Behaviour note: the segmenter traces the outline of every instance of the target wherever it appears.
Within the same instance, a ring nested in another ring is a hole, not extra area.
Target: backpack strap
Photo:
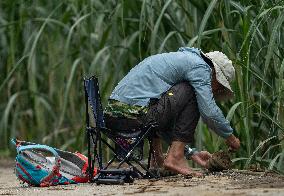
[[[33,145],[37,145],[37,143],[29,142],[20,140],[13,138],[13,140],[12,138],[10,142],[17,147],[20,146]]]

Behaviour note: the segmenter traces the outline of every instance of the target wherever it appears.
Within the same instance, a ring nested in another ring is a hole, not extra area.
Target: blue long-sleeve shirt
[[[195,48],[182,47],[176,52],[164,53],[151,56],[145,59],[133,68],[130,71],[118,84],[113,91],[109,99],[117,100],[132,105],[147,106],[151,98],[160,98],[162,94],[172,87],[174,85],[182,81],[187,81],[194,87],[196,94],[199,111],[203,120],[209,128],[216,132],[221,137],[226,138],[232,134],[233,130],[228,122],[225,118],[220,109],[216,104],[213,95],[211,87],[212,72],[210,67],[203,59],[200,54],[200,50]]]

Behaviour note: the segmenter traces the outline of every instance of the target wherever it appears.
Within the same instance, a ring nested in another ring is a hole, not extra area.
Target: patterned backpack
[[[73,153],[56,149],[48,146],[12,139],[11,142],[16,146],[17,152],[15,169],[15,173],[18,179],[25,183],[29,184],[31,186],[38,186],[42,187],[60,185],[75,183],[83,183],[88,182],[88,159],[83,155],[79,153]],[[94,175],[98,174],[96,167],[94,170]]]

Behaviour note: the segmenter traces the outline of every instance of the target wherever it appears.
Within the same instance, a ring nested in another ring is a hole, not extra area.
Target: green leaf
[[[162,18],[168,6],[171,4],[172,0],[168,0],[165,5],[164,5],[162,10],[154,26],[154,29],[151,35],[151,43],[150,41],[151,54],[154,54],[155,53],[156,39],[159,37],[158,32],[159,27],[161,23]]]
[[[280,153],[276,155],[270,163],[268,168],[269,170],[273,170],[273,168],[275,165],[278,158],[282,155],[283,157],[284,152],[282,153]]]
[[[227,120],[230,121],[231,121],[235,112],[235,111],[237,108],[242,102],[237,102],[239,103],[235,103],[230,109],[226,117]]]
[[[200,25],[199,28],[198,34],[197,47],[199,48],[201,44],[202,37],[202,33],[204,32],[207,22],[213,10],[213,9],[217,3],[219,1],[217,0],[212,0],[207,9],[204,15]]]

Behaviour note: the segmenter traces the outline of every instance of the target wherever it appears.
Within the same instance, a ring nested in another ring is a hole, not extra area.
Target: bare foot
[[[203,177],[203,174],[199,172],[194,172],[187,164],[187,163],[184,158],[180,159],[177,159],[173,157],[168,156],[165,160],[164,163],[164,167],[172,171],[179,173],[183,175],[189,176],[191,175],[197,177]]]
[[[189,175],[198,177],[202,177],[204,175],[201,173],[192,171],[192,170],[188,165],[184,157],[184,149],[185,143],[184,143],[180,141],[173,141],[168,151],[168,155],[164,162],[164,167],[175,172],[177,172],[184,175]]]

